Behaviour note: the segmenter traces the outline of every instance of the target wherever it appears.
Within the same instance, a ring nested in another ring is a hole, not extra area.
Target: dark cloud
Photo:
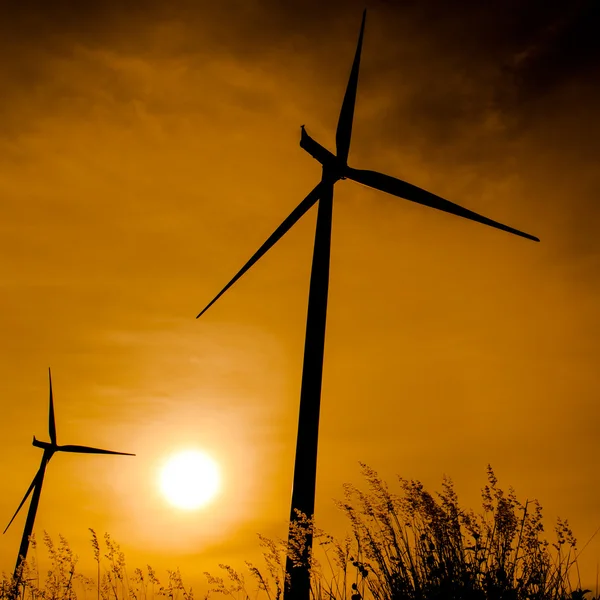
[[[597,34],[599,4],[591,0],[482,3],[474,0],[451,3],[441,0],[395,2],[376,0],[370,1],[358,110],[363,112],[355,125],[360,142],[355,151],[369,158],[384,144],[401,156],[420,156],[431,168],[478,171],[488,179],[501,180],[512,174],[537,173],[541,179],[545,170],[561,161],[582,176],[563,182],[559,169],[553,173],[554,189],[576,197],[571,206],[588,229],[596,224],[585,215],[597,186],[588,166],[596,163],[599,153],[596,107],[600,99],[597,74],[600,63],[600,38]],[[241,71],[264,71],[289,91],[298,89],[301,80],[315,90],[314,102],[326,106],[318,98],[332,98],[322,119],[332,125],[337,117],[337,92],[344,83],[364,3],[353,0],[344,3],[307,0],[278,3],[267,0],[226,0],[219,2],[132,0],[125,2],[5,2],[0,10],[0,76],[4,86],[0,101],[0,131],[5,139],[13,139],[34,128],[44,114],[83,115],[96,111],[127,127],[141,104],[145,113],[162,118],[207,110],[201,95],[210,95],[215,83],[190,76],[209,60],[233,61]],[[276,98],[258,82],[229,86],[231,98],[257,112],[277,111]],[[167,74],[179,73],[177,96],[170,92]],[[151,74],[144,72],[145,65],[160,66]]]
[[[512,68],[520,94],[520,99],[524,101],[547,94],[558,87],[575,83],[585,85],[597,85],[600,71],[600,39],[598,35],[598,27],[600,23],[600,6],[597,2],[589,1],[582,2],[565,3],[560,13],[547,15],[533,35],[521,40],[522,51],[514,53]]]
[[[196,54],[204,50],[232,53],[247,61],[284,49],[310,55],[318,63],[317,47],[322,49],[327,38],[351,40],[349,33],[357,28],[363,3],[355,0],[341,3],[310,0],[277,3],[265,0],[228,0],[213,3],[185,0],[169,3],[147,0],[96,2],[45,2],[28,0],[23,2],[5,2],[0,9],[0,30],[3,49],[2,67],[5,85],[24,86],[42,77],[46,59],[58,55],[69,55],[75,46],[109,47],[124,52],[156,56]],[[589,78],[599,65],[598,4],[590,0],[570,2],[515,1],[484,3],[468,0],[457,3],[434,0],[426,2],[393,2],[377,0],[369,3],[370,15],[394,42],[396,55],[387,59],[396,61],[407,55],[407,46],[417,46],[421,54],[422,64],[407,65],[411,78],[421,69],[424,81],[433,66],[434,86],[429,101],[435,104],[442,88],[436,64],[443,66],[446,72],[463,74],[461,78],[449,77],[447,111],[439,117],[461,120],[462,113],[477,110],[477,101],[469,93],[480,84],[507,108],[506,99],[529,101],[571,81]],[[169,27],[179,29],[179,36],[168,36]],[[463,90],[463,102],[457,97],[455,88]]]
[[[563,160],[580,170],[598,158],[596,106],[600,100],[596,74],[600,65],[597,3],[592,0],[560,1],[449,2],[438,0],[397,2],[373,0],[367,6],[369,11],[358,110],[371,107],[355,124],[362,143],[355,150],[371,157],[383,143],[398,153],[420,155],[431,167],[480,169],[489,178],[502,179],[515,170],[515,164],[527,155],[527,169],[543,171],[556,162],[559,146]],[[219,57],[253,69],[259,64],[283,85],[296,86],[294,69],[302,65],[304,81],[322,97],[333,97],[327,123],[336,121],[337,91],[345,78],[355,42],[363,1],[327,2],[320,0],[293,0],[281,3],[264,0],[224,0],[220,2],[133,0],[112,2],[5,2],[0,9],[0,77],[4,85],[0,101],[0,133],[11,139],[30,129],[46,114],[82,115],[103,103],[124,109],[111,119],[133,119],[136,103],[155,116],[205,110],[200,95],[182,96],[182,89],[200,84],[191,77],[182,78],[178,97],[169,92],[169,80],[155,81],[119,66],[119,59],[137,59],[161,66],[160,73],[199,69],[208,61]],[[257,86],[231,87],[239,102],[258,111],[275,110],[275,100]],[[586,196],[593,192],[594,184],[586,177]],[[207,79],[205,94],[210,94],[214,83]],[[569,189],[580,195],[581,181]],[[76,63],[79,70],[64,67]]]

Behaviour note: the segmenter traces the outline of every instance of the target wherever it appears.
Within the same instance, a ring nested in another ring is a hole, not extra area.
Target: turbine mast
[[[289,577],[285,590],[285,600],[310,600],[310,571],[308,563],[313,536],[308,524],[301,521],[301,516],[313,519],[315,502],[318,437],[328,294],[334,180],[327,181],[325,168],[323,174],[323,192],[319,203],[310,284],[301,389],[299,419],[292,494],[286,573]],[[289,553],[295,535],[300,535],[304,546],[300,559],[302,564],[295,567]]]
[[[30,540],[32,534],[40,498],[43,481],[47,464],[51,456],[50,451],[45,450],[42,459],[39,471],[37,475],[22,537],[13,575],[14,583],[14,598],[18,597],[19,588],[23,578],[22,568],[23,562],[27,556]]]
[[[344,175],[340,166],[346,166],[350,146],[366,13],[366,8],[363,13],[355,55],[341,109],[336,132],[336,160],[324,162],[321,182],[323,190],[319,202],[310,284],[300,400],[300,408],[288,540],[288,555],[286,559],[286,582],[284,588],[284,600],[310,600],[310,561],[313,539],[312,530],[316,490],[318,436],[327,311],[334,184]],[[290,554],[300,541],[302,553],[299,566],[295,566]],[[304,517],[310,521],[300,521]]]

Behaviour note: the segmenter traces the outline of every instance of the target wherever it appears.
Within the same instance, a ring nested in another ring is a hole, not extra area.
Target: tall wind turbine
[[[366,14],[364,10],[357,47],[339,117],[336,134],[336,155],[330,152],[307,134],[303,125],[301,131],[300,146],[322,165],[322,177],[320,182],[292,212],[230,281],[202,311],[197,318],[203,314],[291,228],[315,203],[319,201],[309,294],[298,430],[291,506],[290,525],[298,521],[297,510],[311,518],[314,513],[319,418],[327,308],[333,193],[334,184],[341,179],[349,179],[383,192],[505,231],[538,242],[538,238],[478,214],[404,181],[373,171],[350,168],[347,163],[349,151]],[[310,591],[310,572],[306,566],[294,567],[289,557],[285,568],[291,582],[286,588],[286,600],[308,600]],[[308,535],[304,556],[305,560],[312,545],[312,536]]]
[[[78,445],[58,445],[57,441],[53,399],[51,372],[49,368],[49,432],[50,442],[42,442],[33,437],[33,446],[43,449],[43,454],[39,468],[22,500],[3,533],[7,531],[10,526],[31,493],[33,493],[27,516],[14,572],[14,579],[16,583],[15,590],[17,590],[21,580],[21,566],[27,555],[29,544],[29,539],[32,533],[46,468],[48,463],[55,452],[122,455],[135,456],[134,454],[113,451]]]

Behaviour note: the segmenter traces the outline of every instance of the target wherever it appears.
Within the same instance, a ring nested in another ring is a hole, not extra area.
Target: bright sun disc
[[[160,484],[161,490],[168,501],[176,507],[187,510],[199,508],[207,504],[218,492],[220,484],[220,478],[218,466],[210,457],[200,451],[185,451],[173,456],[162,469],[160,477]]]

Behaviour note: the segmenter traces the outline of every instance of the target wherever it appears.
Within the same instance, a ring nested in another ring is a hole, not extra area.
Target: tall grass
[[[356,558],[351,561],[374,600],[426,599],[469,600],[473,599],[548,600],[583,597],[589,590],[581,590],[580,580],[575,587],[571,582],[573,568],[576,564],[576,540],[566,520],[558,519],[554,531],[556,538],[552,545],[543,537],[542,508],[536,500],[520,503],[511,487],[507,494],[501,489],[491,467],[487,468],[487,483],[482,490],[482,512],[478,514],[461,509],[451,480],[445,478],[436,499],[419,481],[399,480],[401,494],[394,494],[372,469],[362,463],[361,468],[369,489],[366,494],[350,484],[345,486],[345,501],[338,503],[350,521],[355,543]]]
[[[285,560],[288,552],[296,564],[302,561],[306,532],[313,532],[314,547],[309,559],[311,574],[311,595],[314,600],[577,600],[599,600],[597,588],[594,598],[587,597],[591,590],[582,590],[577,568],[577,542],[566,520],[557,519],[552,543],[543,537],[542,508],[536,500],[520,503],[511,487],[507,494],[500,488],[491,466],[487,471],[487,482],[482,491],[482,512],[461,509],[451,479],[443,479],[441,492],[431,495],[419,481],[398,478],[399,493],[393,493],[372,468],[360,464],[367,487],[365,492],[350,484],[344,485],[344,499],[336,504],[349,520],[350,532],[343,540],[336,540],[304,517],[294,530],[291,544],[282,539],[274,540],[258,535],[264,564],[261,568],[246,562],[249,578],[225,564],[220,565],[221,577],[204,572],[209,588],[206,598],[213,594],[223,594],[235,600],[248,600],[262,594],[269,600],[281,600],[285,582]],[[97,566],[96,580],[86,577],[76,571],[77,559],[62,536],[56,546],[45,532],[43,541],[51,563],[45,579],[41,584],[36,560],[37,546],[33,538],[29,558],[24,564],[20,600],[72,600],[92,598],[99,600],[153,600],[161,596],[174,600],[193,600],[193,591],[185,586],[179,570],[168,571],[164,586],[149,565],[143,570],[136,568],[129,575],[120,546],[105,533],[102,542],[90,528],[92,549]],[[15,582],[3,573],[0,589],[0,600],[8,599]]]
[[[154,600],[160,596],[174,600],[193,600],[193,593],[184,586],[179,570],[167,571],[167,578],[164,585],[158,580],[155,570],[148,564],[145,570],[137,568],[129,575],[126,565],[124,553],[120,550],[120,546],[105,532],[102,544],[94,530],[90,528],[91,536],[91,544],[97,566],[97,576],[95,580],[76,571],[78,556],[73,553],[66,539],[59,534],[59,543],[56,547],[49,535],[44,531],[43,542],[50,562],[45,581],[41,582],[37,558],[37,542],[32,535],[28,559],[22,563],[21,583],[18,596],[22,600],[77,600],[78,598],[104,600]],[[3,572],[0,584],[0,600],[14,600],[15,579]]]

